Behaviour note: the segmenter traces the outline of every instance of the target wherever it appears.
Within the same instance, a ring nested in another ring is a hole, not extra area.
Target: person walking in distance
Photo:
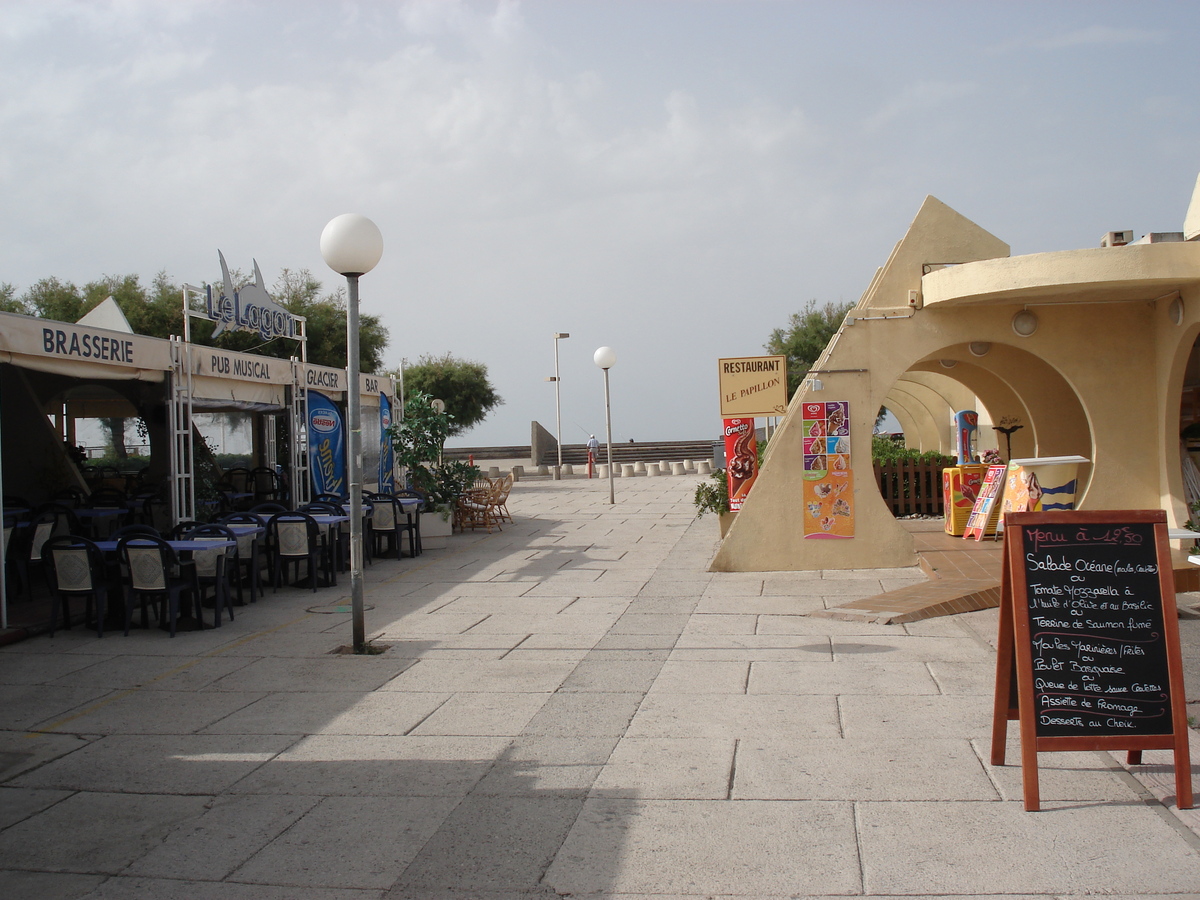
[[[599,443],[595,435],[591,434],[587,443],[587,476],[590,480],[593,476],[596,458],[599,448]]]

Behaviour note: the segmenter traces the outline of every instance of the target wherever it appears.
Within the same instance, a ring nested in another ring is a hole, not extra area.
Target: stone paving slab
[[[861,893],[852,803],[797,803],[611,799],[589,799],[546,875],[547,883],[560,892],[609,895],[670,893],[751,897],[816,893],[830,895]]]
[[[1046,894],[1195,892],[1200,863],[1196,850],[1182,841],[1170,825],[1148,811],[1140,801],[1086,803],[1069,801],[1045,804],[1042,813],[1027,813],[1020,802],[890,803],[858,803],[859,839],[862,843],[864,887],[867,893],[926,894],[963,894],[993,892]]]

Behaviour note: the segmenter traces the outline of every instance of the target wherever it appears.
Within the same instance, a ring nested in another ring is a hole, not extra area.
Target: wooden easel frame
[[[1008,513],[1005,525],[991,758],[991,765],[1005,765],[1007,721],[1019,719],[1024,806],[1027,812],[1040,810],[1037,752],[1093,750],[1128,750],[1127,763],[1140,764],[1143,749],[1171,749],[1174,753],[1177,809],[1192,809],[1193,800],[1186,706],[1171,556],[1168,544],[1166,514],[1162,510],[1068,511]],[[1110,525],[1153,524],[1163,623],[1163,636],[1171,697],[1172,733],[1156,735],[1037,736],[1027,581],[1023,564],[1025,525]]]

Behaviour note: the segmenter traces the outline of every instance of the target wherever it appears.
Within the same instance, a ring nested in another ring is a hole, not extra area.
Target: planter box
[[[420,522],[422,549],[445,549],[452,532],[452,522],[448,519],[443,519],[439,513],[423,513]]]

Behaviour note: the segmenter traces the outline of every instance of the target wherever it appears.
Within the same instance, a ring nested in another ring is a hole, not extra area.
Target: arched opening
[[[923,451],[936,450],[946,456],[955,454],[952,415],[960,409],[973,409],[980,414],[978,452],[996,448],[1004,459],[1043,456],[1079,455],[1094,461],[1096,452],[1086,410],[1077,393],[1059,371],[1044,360],[1013,345],[996,343],[983,345],[958,344],[942,347],[911,366],[887,391],[883,405],[892,410],[904,429],[906,446]],[[1091,466],[1080,466],[1078,500],[1086,496]],[[1197,416],[1200,422],[1200,359],[1196,360]],[[998,429],[1020,427],[1006,435]]]

